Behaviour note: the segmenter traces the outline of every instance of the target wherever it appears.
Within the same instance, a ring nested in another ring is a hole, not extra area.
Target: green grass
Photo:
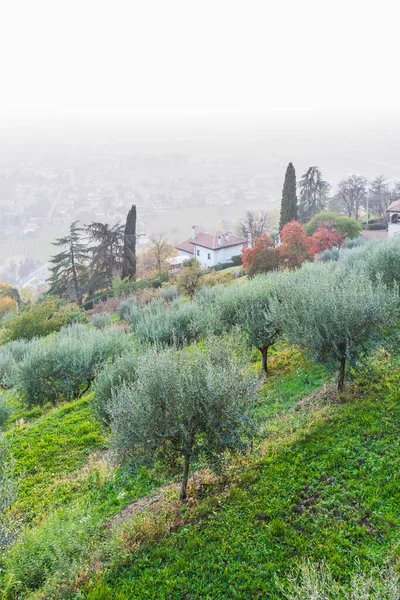
[[[281,440],[266,441],[262,451],[249,459],[246,466],[225,494],[220,495],[202,518],[201,501],[190,522],[154,543],[143,543],[123,566],[116,566],[104,575],[101,583],[87,591],[86,598],[131,599],[180,599],[281,598],[274,577],[283,577],[301,558],[310,557],[316,561],[325,560],[337,578],[346,583],[357,565],[367,572],[373,564],[382,565],[388,558],[395,566],[400,558],[399,530],[400,526],[400,487],[398,481],[400,466],[400,439],[398,434],[400,417],[400,368],[389,371],[381,368],[375,372],[368,371],[352,389],[352,399],[344,403],[314,409],[296,421],[295,415]]]
[[[15,510],[25,518],[25,532],[8,559],[6,571],[0,577],[0,589],[13,579],[8,598],[86,598],[90,600],[159,599],[281,598],[274,577],[284,577],[300,558],[325,559],[336,577],[347,583],[357,564],[367,572],[371,564],[381,565],[389,559],[395,566],[400,557],[398,538],[400,523],[400,487],[396,481],[400,468],[400,439],[397,432],[400,415],[400,369],[382,354],[352,385],[344,402],[333,404],[313,395],[308,404],[298,402],[329,383],[330,375],[323,366],[310,362],[295,349],[282,345],[270,351],[270,372],[256,408],[261,427],[260,438],[252,452],[228,465],[224,478],[204,484],[185,506],[177,504],[175,490],[169,492],[158,510],[127,519],[121,528],[111,529],[108,522],[128,504],[153,494],[157,487],[171,480],[171,474],[145,467],[135,473],[108,467],[103,457],[106,440],[90,413],[89,396],[46,412],[27,425],[8,430],[22,484]],[[256,361],[251,368],[260,369]]]

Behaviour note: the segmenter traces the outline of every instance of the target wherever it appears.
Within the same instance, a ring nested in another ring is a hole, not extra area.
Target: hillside
[[[342,250],[337,261],[306,263],[299,267],[201,287],[188,297],[172,287],[108,299],[100,312],[87,313],[77,307],[45,298],[2,322],[3,344],[0,349],[0,468],[0,593],[3,600],[85,599],[89,600],[273,598],[331,600],[399,599],[400,459],[398,429],[400,413],[399,295],[398,242],[394,240]]]
[[[299,353],[284,347],[273,354],[270,380],[262,392],[257,410],[263,436],[252,454],[232,463],[222,480],[200,472],[191,485],[189,503],[183,506],[176,502],[175,488],[164,487],[157,493],[159,486],[168,481],[161,473],[141,471],[137,477],[107,466],[98,427],[87,411],[87,399],[66,404],[9,431],[18,472],[23,472],[22,487],[15,511],[34,526],[15,550],[9,565],[15,584],[11,597],[162,598],[220,598],[281,597],[274,578],[284,578],[303,556],[326,561],[340,580],[348,581],[350,572],[397,561],[397,538],[400,514],[400,493],[396,480],[400,468],[398,432],[400,363],[395,360],[389,363],[386,356],[379,356],[352,385],[343,401],[337,403],[329,385],[329,374],[319,366],[308,363]],[[152,503],[132,504],[145,497],[153,498]]]

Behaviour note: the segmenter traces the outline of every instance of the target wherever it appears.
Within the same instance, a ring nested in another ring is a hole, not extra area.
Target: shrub
[[[306,226],[306,232],[309,236],[313,234],[321,227],[325,227],[329,229],[335,229],[343,238],[350,239],[357,238],[361,235],[362,229],[361,225],[354,219],[340,215],[338,213],[326,211],[322,211],[312,217],[312,218]]]
[[[17,383],[18,371],[20,365],[27,355],[34,352],[39,343],[38,340],[17,340],[0,347],[0,387],[7,389],[12,387]]]
[[[55,332],[72,323],[85,321],[86,319],[84,312],[74,305],[68,305],[60,308],[60,302],[56,299],[52,298],[48,298],[24,309],[16,316],[7,322],[6,328],[4,333],[5,341],[9,341],[23,339],[31,339],[35,337],[43,337]]]
[[[130,342],[126,335],[117,329],[111,328],[105,331],[98,331],[82,325],[73,325],[59,332],[54,338],[37,345],[34,352],[27,355],[19,367],[17,377],[17,388],[21,395],[24,402],[30,407],[34,405],[54,404],[59,400],[69,400],[78,397],[88,389],[98,368],[108,360],[121,354],[127,350]]]
[[[268,272],[279,268],[279,253],[270,237],[266,235],[263,235],[255,240],[253,248],[244,248],[242,254],[242,259],[243,267],[247,274],[251,277],[257,274]]]
[[[15,299],[8,297],[0,297],[0,318],[4,316],[5,314],[15,312],[17,305],[17,303]]]
[[[322,262],[337,261],[339,258],[339,250],[335,248],[333,249],[328,249],[321,253],[320,257]]]
[[[204,273],[199,263],[198,263],[196,259],[194,263],[193,261],[190,265],[184,267],[181,272],[177,275],[176,280],[178,292],[182,294],[186,295],[190,298],[193,298],[195,294],[199,289],[201,285],[200,279]]]
[[[111,316],[109,313],[105,312],[106,313],[96,314],[92,315],[91,322],[96,329],[103,329],[108,325],[111,323]]]
[[[246,446],[246,440],[253,432],[250,410],[255,399],[258,386],[256,376],[244,373],[242,364],[233,357],[228,342],[211,340],[204,350],[195,349],[152,351],[138,358],[136,383],[123,385],[114,399],[110,411],[111,418],[112,444],[117,452],[141,460],[152,459],[156,455],[174,466],[179,458],[183,460],[183,472],[180,499],[186,500],[186,489],[190,463],[199,458],[216,468],[225,450],[243,450]]]
[[[12,520],[9,511],[17,495],[17,485],[14,474],[14,466],[10,451],[9,445],[4,434],[0,433],[0,553],[8,546],[10,545],[14,538],[15,528],[15,524]]]
[[[366,243],[366,239],[362,237],[358,237],[356,238],[350,239],[346,239],[344,242],[342,247],[345,249],[351,249],[356,248],[360,246],[362,246]]]
[[[98,532],[98,518],[90,510],[76,509],[71,511],[64,510],[57,513],[41,527],[25,530],[19,540],[11,549],[6,558],[6,564],[13,581],[13,588],[19,597],[24,597],[28,591],[38,590],[46,581],[46,587],[51,587],[52,583],[66,581],[75,574],[76,565],[82,563],[94,541]],[[46,597],[57,598],[59,594],[54,595],[50,590]]]
[[[231,272],[217,272],[216,270],[212,270],[209,274],[204,275],[201,279],[201,285],[208,287],[213,287],[217,285],[226,285],[232,283],[234,279],[234,274]]]
[[[162,287],[160,290],[160,295],[162,299],[166,302],[170,302],[177,299],[178,297],[178,291],[176,287]]]
[[[97,417],[104,424],[109,424],[109,412],[111,401],[113,396],[123,384],[136,382],[137,372],[138,354],[134,354],[130,353],[124,354],[109,362],[98,372],[93,386],[94,396],[92,400],[92,405]]]
[[[134,310],[138,309],[138,303],[136,297],[130,297],[132,298],[128,298],[121,301],[117,310],[117,313],[121,320],[127,320],[131,323],[129,315],[131,311],[131,307]]]
[[[374,282],[380,281],[386,285],[392,287],[396,285],[400,285],[400,239],[392,238],[387,240],[369,242],[349,252],[347,251],[341,255],[341,261],[344,268],[352,268],[365,271]]]

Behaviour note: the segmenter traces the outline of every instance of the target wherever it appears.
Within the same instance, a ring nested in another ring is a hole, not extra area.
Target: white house
[[[192,226],[192,237],[187,239],[176,247],[180,256],[187,256],[187,258],[195,258],[204,267],[212,267],[218,264],[230,262],[233,256],[240,255],[246,243],[246,241],[235,236],[228,232],[224,234],[217,234],[213,235],[205,232],[199,232],[197,226]]]
[[[388,237],[396,237],[400,236],[400,201],[395,201],[390,204],[387,210],[388,216]]]

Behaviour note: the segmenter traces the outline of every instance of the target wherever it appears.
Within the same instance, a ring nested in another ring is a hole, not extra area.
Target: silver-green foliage
[[[23,400],[28,406],[55,403],[59,400],[70,400],[80,395],[91,383],[97,370],[108,360],[119,355],[128,350],[130,343],[129,338],[118,329],[112,328],[103,331],[92,329],[84,325],[72,325],[50,338],[37,345],[34,352],[29,354],[19,366],[17,377],[17,388]]]
[[[19,367],[29,354],[33,354],[40,343],[36,338],[32,340],[19,340],[10,342],[0,347],[0,386],[7,389],[12,387],[16,384]]]
[[[314,356],[327,362],[340,361],[340,369],[338,387],[342,389],[346,359],[354,359],[373,342],[381,340],[390,317],[394,319],[398,309],[398,291],[390,289],[384,285],[372,281],[364,269],[342,268],[335,263],[310,265],[286,276],[284,288],[279,297],[271,297],[270,308],[271,314],[291,343],[297,344],[310,350]]]
[[[17,493],[17,486],[14,474],[14,464],[10,452],[9,445],[4,434],[0,432],[0,553],[11,543],[14,538],[15,529],[15,525],[10,517],[9,510],[15,500]]]
[[[369,242],[357,248],[351,250],[341,251],[340,260],[344,268],[363,269],[373,281],[380,281],[389,286],[400,285],[400,239],[396,238],[391,239]]]
[[[200,457],[209,464],[217,466],[225,450],[243,450],[254,428],[250,414],[252,405],[255,400],[258,383],[256,377],[244,370],[240,361],[233,355],[231,345],[222,339],[210,339],[205,349],[190,348],[177,351],[171,348],[160,351],[154,349],[138,359],[136,382],[124,384],[114,398],[110,410],[110,424],[112,435],[112,446],[120,454],[130,456],[140,461],[151,459],[156,455],[174,464],[179,459],[184,459],[184,468],[180,498],[185,500],[189,463]]]
[[[92,401],[92,405],[99,420],[106,425],[109,421],[109,411],[113,396],[123,384],[129,384],[135,382],[137,377],[137,372],[138,354],[130,352],[117,357],[115,360],[106,363],[96,376],[93,387],[94,395]]]

